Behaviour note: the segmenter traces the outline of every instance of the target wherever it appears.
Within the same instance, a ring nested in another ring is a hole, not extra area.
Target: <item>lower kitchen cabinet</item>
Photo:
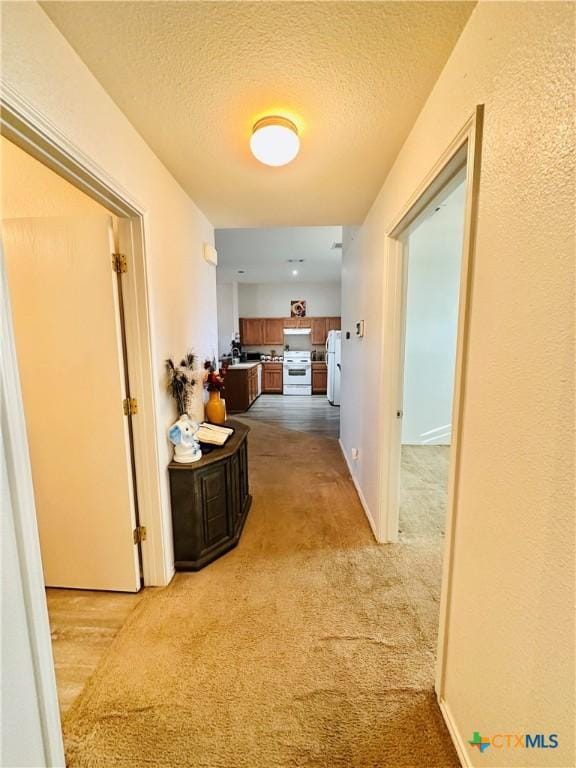
[[[225,424],[236,430],[224,446],[217,448],[194,464],[180,464],[173,462],[168,466],[169,472],[175,563],[175,569],[194,571],[199,570],[238,544],[251,503],[251,497],[249,493],[247,439],[249,428],[239,422],[230,421]]]
[[[312,362],[312,394],[325,394],[327,391],[327,366],[325,362]]]
[[[283,363],[274,362],[268,363],[263,363],[262,386],[262,392],[268,394],[282,394],[283,390]]]
[[[224,398],[226,402],[226,408],[228,413],[240,412],[248,410],[260,393],[259,378],[262,368],[261,364],[257,363],[247,367],[242,365],[230,366],[227,371],[224,381]]]

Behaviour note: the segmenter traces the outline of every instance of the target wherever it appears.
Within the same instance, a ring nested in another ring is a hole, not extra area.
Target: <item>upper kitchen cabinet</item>
[[[326,323],[326,335],[331,330],[341,330],[341,317],[325,317]]]
[[[240,328],[241,344],[245,346],[255,346],[264,344],[264,323],[262,319],[258,318],[240,318],[239,322]]]
[[[274,344],[283,345],[284,341],[284,337],[283,330],[285,326],[285,320],[282,318],[266,318],[261,321],[263,324],[263,343],[267,345],[272,345]]]
[[[341,317],[307,317],[301,318],[291,317],[289,318],[240,318],[240,327],[241,345],[246,346],[270,346],[277,345],[284,347],[284,328],[302,328],[311,329],[311,345],[321,345],[325,344],[328,332],[332,330],[339,330],[341,326]]]
[[[308,317],[292,317],[288,318],[285,318],[283,322],[283,328],[310,328],[312,318]]]
[[[328,318],[311,318],[311,343],[314,345],[320,345],[326,343],[327,331],[327,322]]]

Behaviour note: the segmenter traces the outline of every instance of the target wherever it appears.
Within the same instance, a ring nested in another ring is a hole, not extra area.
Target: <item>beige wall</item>
[[[102,206],[8,140],[0,136],[0,219],[87,215],[100,215],[109,213]]]
[[[145,234],[151,321],[157,415],[157,437],[161,475],[161,490],[164,539],[162,545],[168,565],[172,562],[171,524],[166,466],[171,456],[165,430],[175,416],[174,404],[165,392],[164,358],[174,355],[179,356],[191,347],[199,356],[213,356],[217,350],[216,293],[215,270],[203,260],[202,247],[204,240],[213,244],[213,227],[159,161],[48,18],[37,3],[2,3],[2,78],[93,162],[101,168],[145,210]],[[169,565],[161,581],[170,578],[171,569]]]
[[[307,303],[307,313],[309,317],[339,316],[341,309],[341,286],[339,282],[294,283],[238,283],[239,313],[241,317],[290,317],[290,302],[295,299],[304,299]]]
[[[447,658],[446,700],[463,741],[470,739],[475,729],[486,735],[505,732],[559,733],[561,747],[556,750],[488,750],[482,755],[466,746],[471,766],[574,766],[573,746],[574,686],[573,584],[574,540],[573,503],[573,377],[574,137],[573,133],[574,5],[550,2],[510,3],[487,2],[478,4],[361,229],[346,233],[343,267],[343,328],[349,329],[356,318],[366,319],[366,338],[343,343],[342,442],[348,456],[353,446],[361,449],[354,473],[374,517],[379,505],[378,433],[372,427],[380,405],[373,383],[378,381],[382,332],[382,270],[387,228],[479,102],[486,108],[466,398],[450,631]]]

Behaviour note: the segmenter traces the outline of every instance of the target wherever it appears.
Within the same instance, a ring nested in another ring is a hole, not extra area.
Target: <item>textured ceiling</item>
[[[218,254],[217,282],[222,283],[236,282],[251,283],[278,283],[339,282],[341,274],[341,250],[332,248],[333,244],[342,242],[342,227],[296,227],[290,228],[256,229],[247,228],[235,229],[216,229],[215,242]],[[297,277],[291,274],[295,268],[298,272]]]
[[[42,7],[166,166],[215,225],[222,227],[346,224],[361,222],[475,5],[469,2],[122,2],[55,2],[42,2]],[[272,112],[292,117],[301,130],[302,152],[292,164],[281,169],[262,166],[250,154],[248,144],[254,120]]]

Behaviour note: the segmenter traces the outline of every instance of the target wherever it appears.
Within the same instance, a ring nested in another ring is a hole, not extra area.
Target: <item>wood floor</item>
[[[340,407],[330,405],[325,395],[299,396],[272,395],[267,394],[259,397],[245,415],[251,419],[270,423],[276,426],[299,431],[308,432],[320,437],[339,438]]]
[[[129,614],[142,598],[144,590],[136,594],[62,589],[50,589],[46,590],[60,708],[62,715],[69,709],[82,690],[85,684],[107,652],[114,638],[121,628]]]

